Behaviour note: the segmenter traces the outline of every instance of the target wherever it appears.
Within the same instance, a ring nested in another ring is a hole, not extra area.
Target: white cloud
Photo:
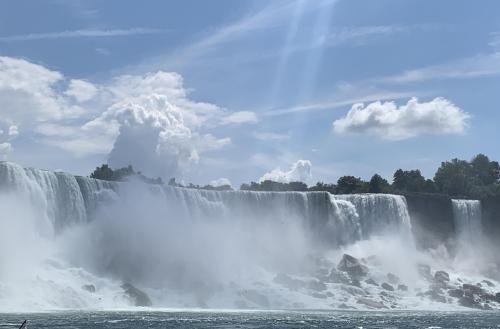
[[[93,154],[109,154],[110,164],[118,166],[132,164],[147,174],[169,177],[179,175],[191,165],[197,163],[201,154],[224,147],[232,141],[226,137],[218,138],[209,131],[223,124],[237,124],[253,122],[252,112],[231,112],[213,104],[195,101],[189,98],[189,90],[184,87],[182,78],[179,74],[159,71],[140,75],[123,75],[115,77],[105,84],[95,84],[82,80],[69,80],[60,73],[21,59],[0,57],[0,117],[5,124],[0,135],[2,155],[13,149],[10,143],[17,133],[17,126],[24,133],[32,133],[38,142],[57,147],[78,156]]]
[[[209,182],[209,186],[210,185],[214,187],[218,187],[227,185],[232,186],[232,185],[230,180],[226,178],[220,178],[213,180]]]
[[[94,85],[88,82],[83,80],[74,79],[70,81],[68,89],[63,93],[67,96],[72,96],[79,102],[83,102],[93,98],[97,94],[98,90]]]
[[[289,171],[282,171],[279,167],[263,175],[258,181],[261,182],[267,180],[284,183],[288,183],[294,181],[308,182],[312,177],[311,168],[312,170],[312,163],[308,160],[299,160],[293,164]]]
[[[84,29],[78,30],[43,33],[36,33],[20,35],[16,35],[0,37],[0,42],[28,41],[35,40],[48,40],[68,38],[75,38],[90,37],[94,38],[107,37],[115,37],[135,35],[158,34],[169,32],[165,30],[148,28],[136,27],[137,28],[123,29],[109,29],[105,30],[93,29]]]
[[[398,106],[393,102],[382,102],[378,101],[365,105],[361,103],[354,104],[349,112],[343,117],[333,122],[333,128],[336,133],[341,134],[367,134],[390,140],[401,140],[425,134],[459,134],[465,131],[470,115],[449,101],[443,98],[436,98],[429,102],[424,102],[420,103],[416,98],[412,98],[404,105]]]
[[[257,123],[258,119],[256,113],[249,111],[242,111],[238,112],[235,112],[230,114],[222,119],[222,123],[225,124],[232,124],[253,123]]]
[[[276,141],[290,139],[291,136],[290,133],[286,134],[282,134],[273,132],[255,132],[251,135],[255,138],[259,140],[265,141],[269,141],[273,140]]]
[[[11,144],[10,141],[14,139],[18,134],[18,130],[16,126],[12,125],[8,122],[0,120],[0,160],[4,160],[7,156],[12,150],[13,149]]]

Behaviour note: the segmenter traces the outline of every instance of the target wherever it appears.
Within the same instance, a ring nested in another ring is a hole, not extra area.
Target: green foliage
[[[293,182],[287,183],[275,182],[270,180],[266,180],[260,183],[252,182],[249,184],[242,184],[239,190],[262,191],[307,191],[308,189],[307,185],[302,182]]]
[[[364,193],[368,192],[368,184],[360,178],[352,176],[343,176],[338,179],[337,184],[336,193],[341,194]]]
[[[388,193],[391,191],[391,187],[387,180],[386,180],[376,173],[375,175],[373,175],[368,184],[368,192],[371,193]]]
[[[109,181],[127,181],[131,177],[136,177],[141,180],[147,183],[152,184],[163,184],[161,177],[155,178],[150,178],[145,176],[140,172],[136,173],[131,165],[123,168],[115,169],[110,168],[106,163],[100,166],[102,167],[98,167],[90,174],[90,178],[91,178]]]
[[[405,171],[399,168],[393,175],[393,182],[392,187],[395,191],[404,192],[420,192],[435,193],[436,189],[432,180],[426,179],[421,174],[420,170],[409,170]]]

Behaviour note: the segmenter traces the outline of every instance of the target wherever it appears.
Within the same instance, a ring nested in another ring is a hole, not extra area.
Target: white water
[[[481,203],[477,200],[452,200],[455,228],[460,240],[467,243],[476,243],[481,241],[482,235],[481,212]]]
[[[344,305],[363,308],[357,301],[360,295],[378,296],[381,288],[364,284],[362,289],[325,280],[344,252],[367,259],[371,277],[380,282],[386,281],[387,272],[396,273],[409,288],[410,292],[395,292],[392,300],[381,300],[388,306],[392,304],[400,308],[429,308],[430,302],[414,295],[425,286],[416,273],[416,263],[436,264],[434,257],[416,251],[411,234],[411,223],[404,197],[392,195],[332,195],[322,192],[222,192],[146,185],[139,182],[115,183],[34,169],[25,169],[15,164],[0,161],[0,310],[39,310],[67,308],[127,308],[132,304],[119,286],[124,282],[131,282],[148,293],[155,307],[269,308],[329,308]],[[275,278],[284,272],[292,282],[292,288]],[[82,287],[89,284],[95,285],[96,293],[85,291]],[[450,305],[440,304],[431,308],[446,308]]]

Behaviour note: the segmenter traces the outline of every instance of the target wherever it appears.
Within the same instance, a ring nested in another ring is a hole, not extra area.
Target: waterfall
[[[478,200],[457,200],[453,199],[452,203],[455,227],[457,233],[457,237],[464,243],[476,243],[481,241],[482,234],[481,211],[481,202]]]
[[[351,195],[335,195],[336,199],[348,201],[354,205],[359,217],[359,222],[362,238],[368,238],[373,234],[382,233],[389,231],[395,231],[403,234],[407,234],[411,239],[411,225],[410,218],[406,202],[404,196],[385,194],[353,194]]]

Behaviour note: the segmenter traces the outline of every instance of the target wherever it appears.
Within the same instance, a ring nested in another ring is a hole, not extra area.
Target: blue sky
[[[265,176],[283,180],[298,179],[333,182],[341,175],[350,174],[367,178],[377,172],[390,179],[394,170],[419,168],[431,178],[441,161],[455,157],[468,159],[480,152],[500,161],[498,143],[500,60],[500,2],[494,1],[407,1],[393,0],[243,1],[52,1],[2,1],[0,5],[0,156],[23,165],[87,174],[98,164],[108,161],[113,165],[132,164],[146,173],[203,184],[221,178],[229,179],[235,186]]]

